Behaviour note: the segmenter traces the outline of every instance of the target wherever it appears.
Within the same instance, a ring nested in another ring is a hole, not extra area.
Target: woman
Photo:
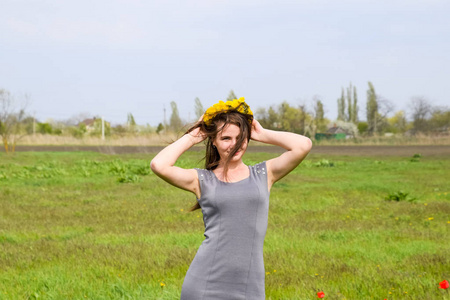
[[[153,172],[172,185],[194,193],[197,198],[197,204],[193,209],[201,208],[205,227],[205,238],[188,270],[183,285],[181,295],[181,300],[265,299],[263,245],[268,219],[269,195],[272,185],[294,169],[308,154],[312,145],[309,138],[293,133],[266,130],[253,118],[253,114],[243,98],[225,103],[221,101],[208,109],[196,125],[177,141],[168,146],[155,156],[151,163]],[[264,143],[280,146],[287,150],[282,155],[253,166],[246,166],[242,160],[250,139]],[[173,166],[177,160],[187,149],[207,139],[205,169],[185,169]]]

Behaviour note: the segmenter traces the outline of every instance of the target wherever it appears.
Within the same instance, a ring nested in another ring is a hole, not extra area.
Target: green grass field
[[[148,166],[152,156],[140,154],[114,156],[88,152],[44,153],[0,154],[0,299],[179,299],[183,278],[203,238],[203,223],[200,211],[186,212],[196,199],[193,195],[170,186],[152,174]],[[317,292],[324,291],[326,299],[450,299],[450,290],[439,289],[439,281],[450,280],[450,157],[362,157],[310,155],[295,171],[274,186],[271,192],[269,224],[265,242],[266,299],[317,299]],[[190,152],[184,155],[178,165],[185,167],[201,167],[201,154]],[[272,153],[248,153],[244,160],[249,164],[272,158]]]

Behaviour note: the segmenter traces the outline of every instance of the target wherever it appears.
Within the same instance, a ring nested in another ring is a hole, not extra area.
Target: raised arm
[[[281,155],[275,158],[268,160],[266,163],[268,174],[268,178],[269,190],[272,185],[290,172],[296,167],[297,167],[310,151],[312,146],[312,143],[310,139],[304,136],[295,133],[269,130],[262,127],[258,121],[253,120],[252,126],[251,139],[264,143],[276,145],[288,150]]]
[[[201,142],[205,139],[205,134],[204,136],[198,127],[191,132],[186,134],[179,139],[162,150],[154,157],[150,164],[152,171],[161,178],[167,182],[175,186],[193,193],[200,199],[200,191],[197,171],[194,169],[184,169],[173,165],[182,154],[194,145]]]

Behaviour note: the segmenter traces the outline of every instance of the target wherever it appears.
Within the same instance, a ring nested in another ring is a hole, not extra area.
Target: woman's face
[[[226,159],[229,155],[233,149],[237,142],[239,136],[241,132],[239,127],[233,124],[226,124],[223,129],[219,132],[214,140],[213,144],[216,148],[220,156],[221,160]],[[247,149],[248,143],[246,139],[239,150],[238,150],[230,161],[231,162],[235,162],[240,160]]]

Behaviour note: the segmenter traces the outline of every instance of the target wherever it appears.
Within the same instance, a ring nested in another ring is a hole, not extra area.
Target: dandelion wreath
[[[237,111],[248,116],[249,116],[249,123],[251,123],[253,118],[253,113],[248,105],[245,101],[244,97],[227,101],[226,102],[220,101],[207,109],[203,117],[203,121],[207,126],[211,124],[212,119],[217,115],[221,113],[224,113],[232,111]]]

